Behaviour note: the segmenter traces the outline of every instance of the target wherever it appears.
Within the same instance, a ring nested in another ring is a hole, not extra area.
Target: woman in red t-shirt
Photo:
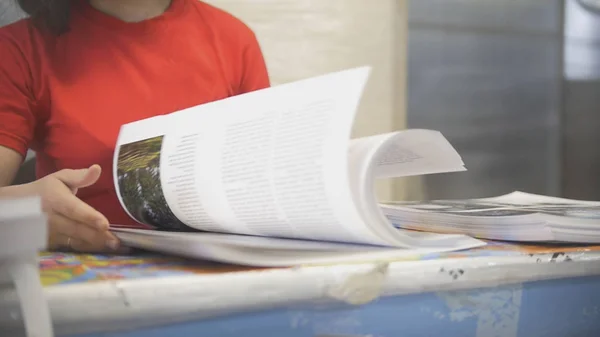
[[[133,121],[268,87],[269,80],[261,50],[253,32],[239,20],[225,12],[198,0],[19,0],[19,6],[31,16],[0,29],[0,196],[41,195],[49,218],[49,247],[89,251],[117,250],[119,242],[108,230],[109,223],[136,225],[122,209],[115,193],[112,174],[112,156],[120,126]],[[29,148],[36,151],[38,180],[27,185],[8,186],[14,178]]]

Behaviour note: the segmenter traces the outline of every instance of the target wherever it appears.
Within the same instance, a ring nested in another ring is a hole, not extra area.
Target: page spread
[[[139,222],[166,229],[181,229],[187,226],[200,230],[255,235],[382,244],[381,240],[370,233],[358,215],[348,186],[347,167],[347,146],[357,105],[369,72],[369,68],[360,68],[327,76],[314,78],[243,95],[124,126],[120,133],[115,163],[116,187],[124,207]],[[130,149],[144,147],[145,157],[131,155]]]
[[[170,231],[193,230],[244,235],[401,247],[435,246],[447,249],[459,249],[482,245],[481,241],[458,235],[410,235],[394,228],[379,209],[372,184],[374,179],[418,174],[465,170],[460,157],[441,134],[425,130],[407,131],[349,141],[358,105],[370,71],[367,66],[321,76],[250,93],[125,125],[121,129],[116,147],[114,165],[115,187],[123,207],[133,219],[150,227]]]

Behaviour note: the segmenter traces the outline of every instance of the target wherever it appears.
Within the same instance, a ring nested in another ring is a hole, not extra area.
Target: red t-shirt
[[[78,1],[71,12],[70,31],[58,37],[48,36],[35,29],[28,18],[0,29],[0,145],[13,149],[24,155],[29,147],[37,152],[37,178],[65,168],[84,168],[98,163],[104,171],[96,185],[79,191],[79,197],[105,215],[112,224],[136,225],[123,210],[115,193],[112,171],[113,152],[120,126],[125,123],[175,111],[270,86],[261,50],[253,32],[235,17],[208,4],[195,0],[172,0],[170,8],[161,16],[138,23],[126,23],[94,9],[85,1]]]

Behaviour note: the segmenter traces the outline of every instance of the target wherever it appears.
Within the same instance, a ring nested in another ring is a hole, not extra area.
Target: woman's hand
[[[24,186],[33,194],[39,195],[42,199],[43,206],[48,218],[49,231],[48,248],[52,250],[67,248],[82,252],[98,252],[117,251],[119,247],[119,240],[109,232],[109,224],[107,219],[99,212],[76,197],[78,189],[87,187],[94,184],[100,177],[101,169],[98,165],[94,165],[87,169],[73,170],[68,169],[62,170]]]

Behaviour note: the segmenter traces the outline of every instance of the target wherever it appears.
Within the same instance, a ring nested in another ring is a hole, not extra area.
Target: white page
[[[600,205],[600,202],[596,201],[589,201],[569,199],[547,196],[515,191],[515,192],[496,197],[477,199],[482,201],[499,203],[522,206],[528,206],[526,205],[536,206],[543,204],[547,206],[554,205],[567,205],[596,206]]]
[[[397,229],[387,219],[377,201],[374,189],[374,183],[377,176],[374,172],[380,169],[381,165],[395,167],[394,176],[402,174],[402,163],[408,165],[410,173],[416,170],[412,161],[421,159],[422,163],[421,167],[424,172],[434,171],[442,167],[459,170],[462,166],[462,161],[446,161],[440,158],[443,154],[432,151],[438,158],[431,158],[427,148],[420,144],[427,143],[434,143],[440,148],[452,147],[442,138],[441,142],[437,133],[433,132],[414,132],[417,145],[413,144],[409,141],[402,143],[408,132],[395,132],[352,140],[350,145],[349,154],[350,180],[351,188],[362,217],[369,225],[372,231],[392,245],[410,248],[419,247],[455,247],[459,249],[471,248],[483,245],[481,241],[462,235],[451,235],[432,233],[425,233],[418,235],[410,232]],[[388,173],[393,173],[387,166]],[[449,151],[451,155],[455,151]],[[413,155],[419,152],[419,156]]]
[[[199,259],[210,260],[241,265],[268,267],[282,267],[312,264],[355,263],[366,261],[386,261],[406,259],[422,254],[446,252],[459,249],[455,246],[426,247],[411,249],[395,249],[387,247],[364,246],[296,240],[290,240],[233,235],[217,235],[209,233],[172,233],[138,230],[116,230],[115,233],[123,243],[129,246],[142,248]]]
[[[387,141],[382,153],[378,155],[378,160],[375,171],[376,178],[384,178],[403,177],[415,175],[419,175],[466,171],[464,164],[459,154],[440,132],[431,130],[416,129],[394,132],[394,136]]]
[[[130,143],[155,137],[155,144],[142,152],[141,158],[153,164],[143,167],[146,176],[159,175],[161,183],[151,187],[148,179],[140,179],[146,184],[116,186],[121,193],[121,202],[126,208],[128,203],[135,205],[129,213],[143,222],[153,220],[168,229],[182,227],[182,223],[201,230],[257,235],[376,244],[385,244],[384,240],[374,235],[359,215],[348,185],[347,149],[356,110],[369,73],[369,68],[358,68],[254,92],[188,109],[166,116],[130,124],[123,127],[118,141],[119,153],[133,153]],[[135,167],[115,153],[115,177],[124,177],[125,167]],[[140,190],[156,192],[149,201],[136,195]],[[127,179],[135,177],[130,172]],[[161,155],[151,156],[155,151]]]
[[[117,228],[112,230],[117,236],[121,233],[129,233],[131,238],[135,237],[137,241],[143,238],[157,238],[179,240],[183,240],[187,237],[199,243],[205,243],[224,244],[241,247],[269,250],[322,251],[355,251],[366,250],[375,248],[384,249],[384,247],[346,243],[305,240],[254,236],[235,234],[227,234],[208,232],[171,232],[151,230],[144,230],[125,228]]]

